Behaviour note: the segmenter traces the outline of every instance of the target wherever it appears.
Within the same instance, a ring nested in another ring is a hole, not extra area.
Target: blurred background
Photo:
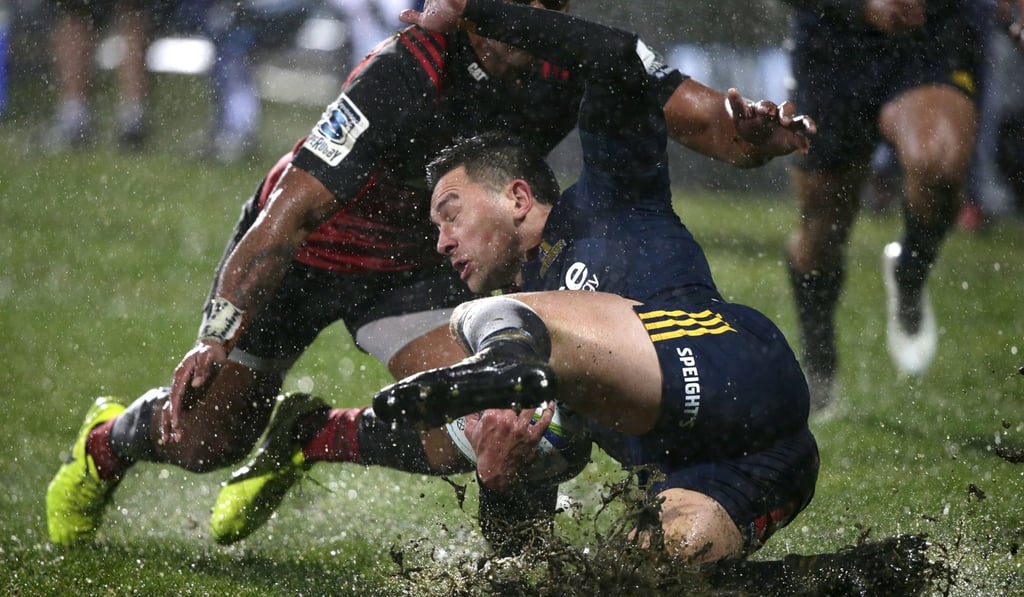
[[[415,0],[164,0],[146,3],[149,31],[142,50],[147,77],[157,77],[169,88],[191,90],[175,100],[183,114],[200,120],[189,132],[181,124],[150,117],[151,127],[178,130],[188,156],[227,163],[286,151],[290,142],[315,122],[323,106],[334,98],[348,69],[378,41],[400,25],[395,17],[401,8],[416,4]],[[782,101],[787,97],[789,62],[786,47],[788,8],[778,0],[726,0],[701,3],[670,0],[573,0],[571,9],[577,14],[636,31],[679,69],[716,89],[738,88],[749,98]],[[71,35],[63,34],[66,16],[49,0],[0,0],[0,134],[18,126],[40,131],[26,142],[54,152],[103,138],[92,121],[84,124],[75,116],[114,108],[66,107],[56,58]],[[1024,151],[1015,139],[1024,139],[1024,56],[999,29],[990,34],[981,126],[971,197],[987,216],[1020,213],[1024,190]],[[776,194],[787,191],[785,159],[742,174],[672,145],[674,179],[682,186]],[[133,49],[138,47],[113,17],[93,20],[95,51],[78,62],[94,68],[92,88],[119,85],[116,70],[129,64]],[[867,206],[883,210],[892,203],[899,174],[883,145],[876,154],[876,183],[867,189]],[[115,135],[122,145],[134,140],[140,148],[152,130],[131,131],[129,110],[123,107],[108,119],[121,123]],[[575,169],[575,140],[570,139],[552,157],[557,168],[566,172]]]

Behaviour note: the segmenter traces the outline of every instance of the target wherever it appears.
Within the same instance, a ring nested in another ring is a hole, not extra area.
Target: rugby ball
[[[527,471],[527,479],[534,482],[544,481],[558,483],[568,480],[580,473],[590,460],[592,442],[585,419],[563,405],[556,403],[553,419],[537,446],[538,456]],[[477,464],[477,457],[466,435],[466,427],[474,423],[475,415],[468,415],[454,420],[447,424],[446,428],[453,442],[463,455],[473,464]],[[531,424],[539,421],[546,406],[545,402],[534,411]]]

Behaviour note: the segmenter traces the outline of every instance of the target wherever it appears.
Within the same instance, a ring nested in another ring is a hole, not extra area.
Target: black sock
[[[837,353],[835,343],[835,326],[834,315],[845,277],[843,268],[825,272],[814,270],[809,273],[796,272],[791,263],[788,266],[791,284],[793,289],[804,356],[803,363],[809,370],[819,374],[834,375],[837,365]]]
[[[413,473],[426,474],[434,474],[424,449],[420,433],[413,426],[400,424],[393,425],[379,420],[371,407],[362,412],[356,430],[358,444],[363,463],[367,465],[378,465]]]
[[[155,404],[168,396],[170,388],[163,387],[150,390],[134,401],[115,421],[110,433],[110,445],[115,454],[124,460],[133,462],[137,461],[160,462],[161,460],[154,447],[151,438],[151,431],[152,411]]]
[[[919,294],[931,268],[937,258],[941,244],[954,218],[929,224],[907,208],[904,215],[905,227],[901,243],[902,251],[896,263],[895,278],[901,290],[905,295],[913,297]]]

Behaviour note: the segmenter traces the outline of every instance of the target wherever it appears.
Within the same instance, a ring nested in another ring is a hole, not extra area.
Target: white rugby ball
[[[527,477],[531,481],[563,482],[579,474],[590,460],[592,442],[585,420],[567,407],[556,403],[554,415],[550,424],[537,446],[538,456],[527,471]],[[446,428],[454,444],[471,463],[477,464],[477,457],[466,435],[467,417],[463,416],[447,424]],[[539,421],[546,406],[545,402],[534,411],[531,424]]]

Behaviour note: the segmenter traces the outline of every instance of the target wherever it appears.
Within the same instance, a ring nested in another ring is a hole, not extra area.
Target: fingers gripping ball
[[[566,481],[578,475],[590,460],[592,441],[585,419],[563,405],[557,403],[553,418],[537,447],[538,455],[527,471],[528,480],[534,482],[544,481],[558,483]],[[454,444],[471,463],[477,464],[477,457],[466,435],[466,426],[472,424],[473,414],[452,420],[446,428]],[[543,403],[534,412],[531,424],[536,424],[540,419],[547,403]]]

